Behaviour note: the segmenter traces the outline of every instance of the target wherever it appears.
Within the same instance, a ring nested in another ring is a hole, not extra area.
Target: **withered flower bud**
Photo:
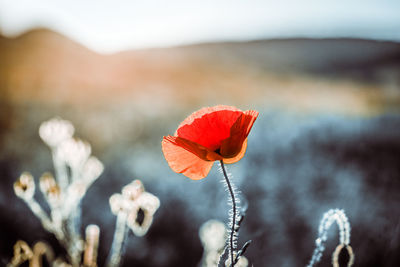
[[[110,197],[109,201],[112,213],[117,216],[119,212],[128,212],[133,209],[134,205],[135,204],[131,201],[123,197],[123,195],[119,194],[114,194]]]
[[[349,258],[346,266],[349,267],[351,267],[354,263],[354,253],[351,246],[350,245],[340,244],[339,244],[332,255],[332,266],[335,267],[339,267],[339,254],[343,251],[341,250],[346,249],[349,256]]]
[[[147,192],[143,192],[137,200],[137,205],[143,209],[147,211],[153,215],[159,207],[160,206],[160,202],[159,198],[152,194]]]
[[[91,182],[92,182],[100,176],[104,169],[104,167],[102,163],[95,157],[94,156],[90,156],[86,162],[83,168],[82,173],[82,177],[90,183]]]
[[[55,147],[57,146],[63,141],[72,137],[74,132],[74,128],[70,121],[59,119],[61,118],[54,118],[52,119],[42,123],[39,129],[39,134],[42,139],[45,143],[51,147]]]
[[[63,159],[71,168],[77,170],[84,166],[89,157],[91,153],[91,148],[90,144],[86,142],[79,139],[70,138],[66,140],[61,143],[57,150],[57,154],[59,158]]]
[[[39,183],[41,191],[50,202],[52,204],[57,204],[61,199],[61,191],[52,174],[47,172],[42,175]]]
[[[127,198],[131,200],[135,200],[138,199],[140,195],[144,192],[144,187],[141,181],[139,180],[134,180],[134,181],[122,188],[122,195]]]
[[[35,185],[33,177],[29,172],[24,172],[14,184],[14,190],[16,195],[21,198],[26,199],[31,199],[34,195],[35,189]]]
[[[10,262],[11,266],[18,266],[22,264],[24,262],[33,258],[33,253],[31,249],[28,244],[25,241],[19,240],[15,243],[14,248],[14,253],[13,257]]]
[[[142,236],[146,234],[152,223],[154,214],[159,207],[160,203],[159,199],[155,196],[147,192],[143,192],[134,202],[137,208],[133,210],[129,213],[127,221],[127,225],[129,226],[136,236]]]
[[[224,247],[226,243],[226,234],[227,234],[225,225],[223,222],[216,220],[209,220],[203,224],[200,228],[199,232],[199,236],[205,250],[208,251],[218,251],[224,248]]]

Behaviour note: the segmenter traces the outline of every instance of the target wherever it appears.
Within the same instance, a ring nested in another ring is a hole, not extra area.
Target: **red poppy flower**
[[[203,108],[193,113],[182,122],[173,136],[164,136],[162,143],[162,150],[167,161],[172,170],[178,173],[181,173],[192,179],[201,179],[207,176],[215,160],[221,160],[225,163],[234,163],[240,160],[244,156],[247,145],[247,137],[259,112],[252,110],[242,111],[234,107],[221,105],[219,106]]]

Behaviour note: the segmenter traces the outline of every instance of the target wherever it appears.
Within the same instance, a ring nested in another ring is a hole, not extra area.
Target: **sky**
[[[396,0],[324,0],[283,0],[279,1],[263,0],[204,0],[200,1],[180,0],[148,0],[144,1],[126,0],[0,0],[0,33],[10,37],[16,36],[33,28],[44,27],[58,32],[100,53],[111,53],[129,49],[171,46],[203,42],[249,40],[268,38],[307,37],[346,37],[367,38],[400,41],[400,1]]]

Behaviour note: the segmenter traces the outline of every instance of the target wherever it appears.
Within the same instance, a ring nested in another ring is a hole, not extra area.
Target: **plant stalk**
[[[231,197],[232,205],[232,210],[233,214],[232,219],[232,223],[231,227],[229,241],[230,251],[231,265],[229,266],[233,267],[234,265],[234,258],[233,254],[234,246],[234,241],[233,241],[235,229],[236,221],[236,202],[234,192],[228,176],[223,162],[224,161],[220,160],[220,163],[223,174]]]

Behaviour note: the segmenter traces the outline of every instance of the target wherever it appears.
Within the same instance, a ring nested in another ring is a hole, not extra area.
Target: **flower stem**
[[[96,267],[97,265],[97,258],[99,241],[100,229],[97,225],[92,224],[87,226],[85,231],[86,233],[86,238],[84,255],[83,260],[83,266],[88,267]]]
[[[120,211],[117,216],[116,227],[114,234],[113,240],[112,242],[110,255],[108,256],[107,263],[106,267],[115,267],[119,266],[121,258],[123,242],[128,232],[127,233],[126,224],[127,216],[126,212],[122,211]]]
[[[223,174],[231,197],[232,207],[232,223],[231,227],[229,240],[230,252],[230,259],[231,257],[230,266],[233,267],[234,265],[234,258],[233,254],[234,246],[234,236],[236,221],[236,212],[237,208],[236,207],[236,203],[234,191],[230,181],[223,162],[224,161],[220,160],[220,163]]]
[[[58,184],[60,187],[62,191],[66,191],[67,188],[69,183],[68,178],[68,174],[66,165],[57,153],[56,148],[52,150],[52,155],[53,163],[55,171]]]

